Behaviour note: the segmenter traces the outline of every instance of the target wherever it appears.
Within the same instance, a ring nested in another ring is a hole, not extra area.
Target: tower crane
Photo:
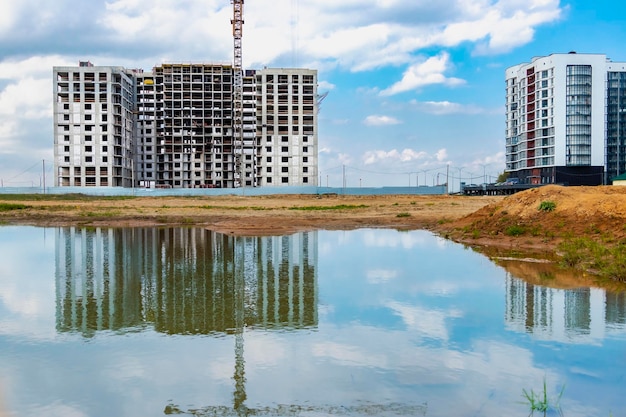
[[[243,16],[244,0],[231,0],[233,7],[233,17],[231,21],[234,41],[233,48],[233,129],[235,148],[235,175],[239,174],[239,186],[243,187],[245,183],[244,164],[243,158],[244,148],[243,121],[243,67],[242,54]]]

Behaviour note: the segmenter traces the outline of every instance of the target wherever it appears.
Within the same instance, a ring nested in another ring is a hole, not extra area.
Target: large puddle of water
[[[626,293],[572,284],[562,285],[557,272],[547,272],[544,266],[502,260],[497,266],[486,257],[424,231],[402,232],[389,230],[319,231],[276,237],[235,237],[192,228],[81,229],[0,226],[0,413],[17,416],[79,416],[238,415],[525,416],[531,413],[522,392],[543,393],[544,380],[550,405],[560,405],[565,416],[626,416]]]

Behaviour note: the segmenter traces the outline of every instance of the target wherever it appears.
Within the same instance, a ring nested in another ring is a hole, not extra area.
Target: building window
[[[281,170],[281,172],[286,173],[288,173],[288,167],[282,167]]]
[[[281,180],[282,183],[288,183],[288,177],[282,177]]]
[[[308,157],[303,157],[303,163],[308,163]]]
[[[308,152],[308,147],[306,146],[303,147],[303,152],[306,153]]]
[[[90,163],[91,163],[93,159],[92,158],[91,156],[87,156],[86,158],[85,156],[85,162]]]
[[[288,147],[281,147],[281,152],[288,152]]]
[[[69,135],[64,135],[64,141],[69,141],[70,139]]]
[[[108,161],[108,157],[107,156],[103,156],[102,158],[102,162],[105,163],[109,162]]]
[[[70,147],[68,146],[64,146],[64,152],[68,152],[70,151]]]
[[[272,178],[271,177],[267,177],[266,182],[268,183],[272,183]]]
[[[308,167],[303,167],[303,171],[304,173],[308,173]]]
[[[308,183],[308,177],[304,177],[303,179],[303,183]]]
[[[269,164],[270,163],[272,162],[272,157],[267,157],[266,160]]]
[[[272,171],[272,167],[267,167],[266,170],[266,172],[271,173]]]
[[[92,141],[92,136],[90,135],[86,135],[85,137],[85,141]]]
[[[272,151],[272,147],[266,147],[266,152],[271,153]]]
[[[104,153],[108,152],[108,147],[106,146],[102,146],[102,152]]]
[[[289,158],[290,157],[282,157],[281,160],[281,162],[288,162]]]

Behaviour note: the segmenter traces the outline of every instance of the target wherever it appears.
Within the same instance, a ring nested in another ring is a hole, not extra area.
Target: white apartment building
[[[132,71],[119,67],[102,67],[94,66],[89,62],[81,62],[78,67],[54,67],[54,100],[53,107],[54,129],[55,186],[113,186],[128,187],[132,186],[133,170],[133,141],[134,81]]]
[[[54,67],[55,113],[55,186],[105,186],[177,188],[216,187],[222,188],[299,185],[317,185],[317,71],[304,69],[278,69],[248,70],[244,72],[242,128],[241,137],[234,133],[233,94],[233,65],[215,64],[162,64],[149,72],[113,67],[95,67],[88,63],[82,63],[77,67]]]
[[[257,125],[258,164],[257,177],[260,181],[260,185],[317,185],[318,148],[317,123],[317,81],[316,72],[312,70],[288,69],[264,69],[257,72]]]
[[[513,66],[506,70],[506,170],[511,177],[518,178],[521,183],[534,184],[562,183],[572,185],[596,185],[609,182],[611,178],[624,172],[624,154],[622,129],[619,123],[624,124],[622,117],[622,95],[620,90],[625,64],[612,63],[604,54],[580,54],[572,52],[533,58],[531,62]]]

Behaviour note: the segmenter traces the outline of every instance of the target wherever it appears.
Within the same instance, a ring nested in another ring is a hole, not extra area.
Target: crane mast
[[[244,161],[243,162],[244,154],[243,115],[243,79],[242,42],[243,26],[244,22],[243,17],[243,8],[244,0],[231,0],[233,7],[233,17],[231,21],[234,41],[233,48],[233,116],[233,130],[235,146],[235,175],[239,175],[239,187],[245,186]]]

